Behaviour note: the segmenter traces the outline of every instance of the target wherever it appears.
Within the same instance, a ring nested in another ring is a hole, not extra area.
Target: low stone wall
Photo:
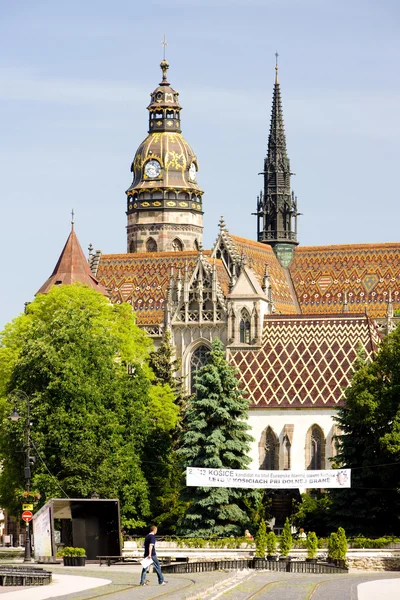
[[[350,571],[363,571],[367,570],[376,571],[400,571],[400,552],[397,550],[355,550],[355,549],[348,552],[347,561]]]
[[[178,548],[176,542],[157,542],[157,554],[162,558],[172,557],[175,558],[188,558],[189,562],[216,560],[236,560],[253,558],[255,554],[255,549],[244,544],[241,549]],[[347,556],[347,563],[350,571],[400,571],[400,549],[349,549]],[[125,542],[123,552],[123,556],[142,556],[143,549],[137,547],[136,542]],[[290,553],[294,560],[305,560],[307,551],[298,549],[292,549]],[[318,553],[318,560],[323,561],[327,561],[327,549],[321,549]]]

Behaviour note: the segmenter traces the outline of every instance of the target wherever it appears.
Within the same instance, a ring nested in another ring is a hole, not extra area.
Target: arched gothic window
[[[279,469],[279,442],[277,437],[270,426],[269,426],[263,431],[259,445],[259,449],[260,469],[271,470],[275,470]]]
[[[247,310],[243,309],[241,312],[240,329],[240,343],[243,343],[250,344],[250,339],[251,323],[250,316]]]
[[[172,242],[172,250],[176,252],[182,251],[183,249],[183,245],[181,241],[177,238],[175,238]]]
[[[157,244],[155,240],[151,237],[147,239],[146,246],[146,251],[149,252],[157,252]]]
[[[199,243],[197,239],[195,239],[194,242],[194,249],[197,251],[199,251],[200,245],[199,247]]]
[[[196,375],[198,370],[206,363],[210,350],[206,345],[201,345],[196,348],[191,357],[190,364],[190,385],[191,393],[196,393],[196,390],[194,386],[196,382]]]
[[[309,428],[307,433],[306,448],[306,468],[310,470],[320,470],[325,468],[325,438],[322,429],[316,424]]]
[[[283,469],[286,470],[290,470],[291,466],[291,444],[289,439],[287,435],[285,435],[283,439]]]
[[[136,252],[136,244],[134,240],[131,240],[129,247],[129,252],[132,253]]]

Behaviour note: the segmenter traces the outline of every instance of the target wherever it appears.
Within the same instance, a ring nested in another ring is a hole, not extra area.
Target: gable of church
[[[195,268],[190,276],[186,268],[172,279],[170,289],[170,299],[172,323],[220,323],[226,321],[226,311],[227,307],[225,298],[228,288],[223,289],[218,279],[218,270],[221,276],[224,270],[221,262],[214,259],[210,262],[200,251]],[[226,275],[222,279],[222,283],[227,283]],[[217,272],[217,261],[219,267]]]

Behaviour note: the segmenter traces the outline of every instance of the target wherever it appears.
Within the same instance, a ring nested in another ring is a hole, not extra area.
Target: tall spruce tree
[[[338,412],[337,422],[342,433],[339,437],[339,452],[333,461],[336,467],[352,468],[352,488],[346,489],[330,490],[330,496],[333,501],[329,511],[331,524],[335,526],[343,526],[348,533],[369,535],[400,534],[400,489],[399,485],[400,461],[400,328],[398,328],[384,340],[374,361],[367,364],[359,354],[357,359],[351,385],[346,389],[344,403]]]
[[[248,402],[240,389],[235,370],[225,359],[223,345],[217,338],[213,343],[206,363],[198,372],[195,385],[196,393],[189,401],[182,433],[182,442],[178,452],[185,466],[213,468],[246,469],[251,461],[249,456],[250,444],[253,439],[247,431]],[[178,524],[179,535],[202,537],[206,536],[241,535],[248,522],[248,517],[244,509],[244,501],[249,492],[240,489],[228,488],[196,487],[198,488],[185,488],[184,496],[188,503],[187,513]]]

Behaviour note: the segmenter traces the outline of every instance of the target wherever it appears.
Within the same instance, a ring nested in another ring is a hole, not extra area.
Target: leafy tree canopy
[[[350,534],[400,534],[400,490],[399,486],[400,444],[400,327],[384,340],[374,361],[368,363],[358,358],[355,372],[350,385],[346,390],[344,404],[339,410],[337,420],[342,434],[339,438],[340,446],[338,455],[335,459],[335,466],[352,468],[352,489],[333,490],[329,493],[333,502],[330,512],[332,525],[343,525]]]
[[[37,456],[32,485],[41,492],[43,501],[53,496],[88,497],[95,491],[105,498],[120,498],[123,526],[130,527],[143,524],[150,513],[148,484],[141,468],[145,446],[154,429],[168,430],[176,425],[177,416],[170,387],[157,383],[147,361],[153,344],[136,325],[131,307],[126,304],[112,306],[105,297],[82,285],[53,287],[47,295],[39,295],[27,308],[27,312],[8,324],[1,335],[0,356],[0,390],[3,397],[0,439],[0,455],[3,461],[3,469],[0,475],[0,504],[11,510],[20,510],[15,499],[18,488],[23,490],[24,418],[15,425],[6,418],[12,408],[5,398],[13,389],[21,389],[31,398],[31,427],[32,453]],[[23,417],[26,406],[18,404],[18,410]],[[162,402],[166,410],[161,409]]]

